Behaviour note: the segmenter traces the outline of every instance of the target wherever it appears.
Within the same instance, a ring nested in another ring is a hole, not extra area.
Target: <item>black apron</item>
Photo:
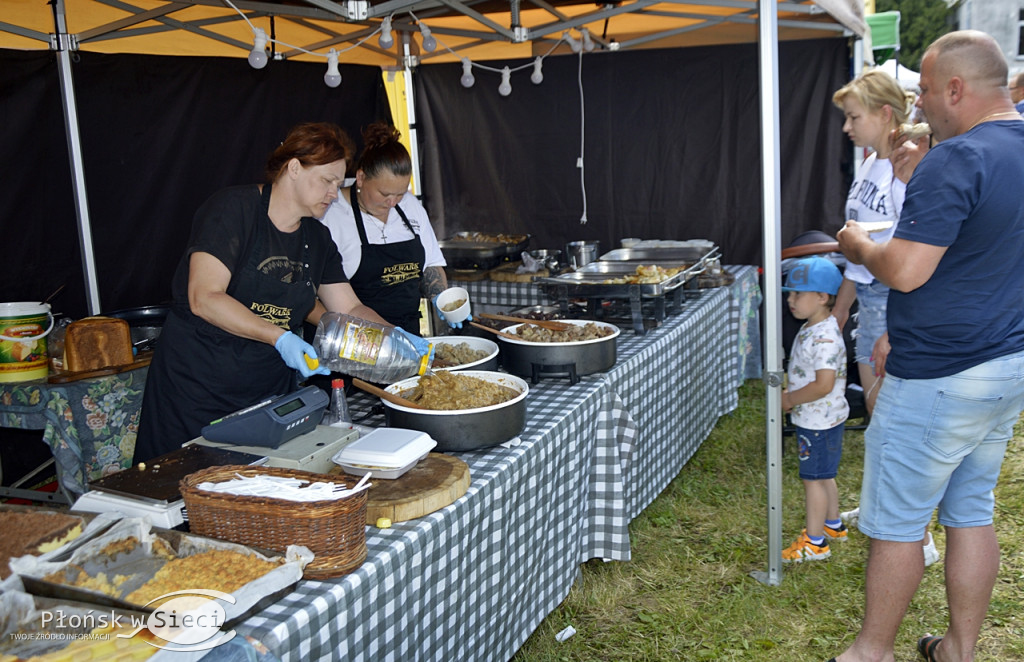
[[[367,240],[355,186],[350,187],[350,199],[361,244],[361,256],[360,265],[349,281],[361,302],[371,308],[390,323],[416,335],[420,335],[420,288],[425,259],[425,250],[418,236],[400,207],[394,207],[404,223],[414,235],[414,239],[390,244],[372,244]]]
[[[148,374],[134,461],[143,461],[175,450],[185,442],[199,436],[201,428],[213,420],[273,395],[291,392],[297,388],[297,372],[287,366],[272,345],[232,335],[191,313],[186,303],[176,303],[165,323]],[[286,283],[259,271],[258,264],[267,251],[272,224],[267,213],[271,187],[268,183],[262,192],[263,214],[252,221],[255,227],[249,233],[226,292],[257,314],[300,334],[302,322],[315,305],[316,292],[308,270],[309,253],[306,220],[301,225],[303,275],[296,283]]]

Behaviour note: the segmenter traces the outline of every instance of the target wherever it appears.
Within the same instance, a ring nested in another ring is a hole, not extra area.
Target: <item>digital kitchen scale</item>
[[[166,528],[173,528],[184,523],[183,502],[179,489],[180,479],[203,468],[232,464],[250,465],[263,463],[267,458],[264,453],[245,453],[228,449],[189,444],[178,450],[136,465],[89,483],[89,491],[77,499],[71,508],[72,511],[101,513],[108,512],[120,512],[129,517],[147,517],[154,525]]]
[[[288,394],[275,396],[222,417],[203,427],[201,431],[203,439],[224,444],[277,449],[282,444],[300,435],[313,431],[322,418],[324,410],[330,401],[327,394],[315,385]]]
[[[251,454],[261,454],[267,457],[266,466],[303,470],[316,473],[328,473],[335,465],[332,458],[336,453],[360,437],[360,430],[344,423],[337,426],[317,425],[312,431],[295,437],[275,448],[231,444],[212,440],[202,437],[194,439],[191,443],[213,448],[224,449]]]

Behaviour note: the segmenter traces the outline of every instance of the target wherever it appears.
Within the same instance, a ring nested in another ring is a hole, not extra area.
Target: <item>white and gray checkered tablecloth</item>
[[[617,365],[607,373],[585,377],[576,385],[552,379],[531,387],[526,427],[518,445],[456,454],[469,465],[472,481],[466,496],[432,514],[385,529],[367,528],[368,559],[357,571],[331,581],[301,581],[294,589],[236,627],[240,634],[258,639],[283,660],[430,661],[508,659],[568,593],[583,561],[592,558],[629,559],[628,523],[667,485],[708,434],[718,417],[735,406],[735,389],[741,379],[736,362],[735,286],[705,291],[666,323],[642,336],[624,332],[619,339]],[[372,401],[359,393],[349,402],[355,416],[367,410]],[[379,414],[367,423],[383,424]]]
[[[533,283],[507,282],[498,282],[487,278],[480,280],[450,280],[449,285],[463,287],[468,291],[472,302],[476,304],[495,305],[511,308],[540,305],[548,305],[552,303],[540,286]]]

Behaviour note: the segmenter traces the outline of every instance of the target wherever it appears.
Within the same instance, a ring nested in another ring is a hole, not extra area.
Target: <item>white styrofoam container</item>
[[[398,478],[412,468],[436,446],[437,442],[424,432],[398,428],[379,428],[351,443],[333,456],[332,460],[348,473],[352,475],[363,475],[370,472],[373,478],[388,479]]]

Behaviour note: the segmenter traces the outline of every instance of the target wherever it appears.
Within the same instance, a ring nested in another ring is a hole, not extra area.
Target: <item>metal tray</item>
[[[659,266],[666,269],[678,268],[689,269],[694,263],[688,263],[677,261],[650,261],[640,262],[602,261],[593,262],[578,268],[574,273],[593,274],[601,274],[608,278],[635,275],[637,267],[641,264],[649,266]]]
[[[684,273],[682,272],[664,281],[657,283],[634,284],[630,283],[605,283],[609,276],[603,274],[572,272],[555,277],[539,278],[533,282],[545,285],[551,285],[566,288],[566,294],[571,298],[629,298],[633,292],[639,292],[640,296],[661,296],[675,289],[684,283]]]
[[[639,262],[613,262],[601,260],[584,266],[573,272],[553,277],[535,279],[536,283],[565,287],[567,295],[571,297],[628,298],[639,292],[640,296],[654,297],[664,295],[685,284],[703,271],[705,264],[701,261],[687,265],[685,269],[657,283],[605,283],[607,279],[634,274]],[[665,267],[677,267],[684,265],[679,262],[656,262],[648,261],[643,264],[658,264]]]
[[[646,248],[621,248],[613,250],[599,257],[600,261],[620,261],[664,263],[668,262],[692,264],[713,258],[717,254],[719,249],[716,245],[710,249],[699,247],[670,247],[660,248],[654,247]]]

